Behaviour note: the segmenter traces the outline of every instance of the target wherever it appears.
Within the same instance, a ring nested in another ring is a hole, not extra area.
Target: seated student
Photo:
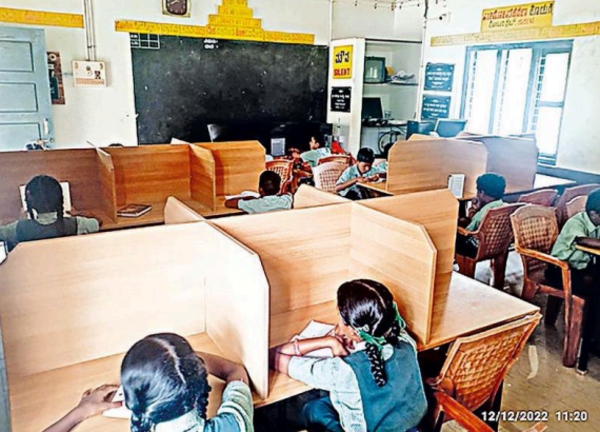
[[[316,136],[312,136],[309,145],[311,150],[299,154],[294,152],[294,157],[302,159],[302,161],[309,164],[311,168],[316,167],[320,159],[331,155],[331,151],[329,148],[323,147],[324,141],[325,143],[324,137],[321,133]]]
[[[477,194],[473,201],[467,217],[459,220],[459,226],[465,227],[470,231],[476,231],[479,227],[484,217],[488,210],[500,207],[504,205],[503,199],[506,187],[506,182],[503,176],[495,174],[490,173],[480,176],[477,180]],[[456,249],[457,253],[464,256],[475,257],[477,253],[478,243],[474,237],[459,234],[457,238]]]
[[[0,226],[0,240],[8,243],[9,250],[13,249],[18,243],[30,241],[93,233],[98,232],[100,226],[98,220],[79,216],[73,217],[64,217],[64,201],[62,188],[59,182],[50,176],[42,175],[33,178],[25,187],[25,199],[30,219],[21,220],[5,226]]]
[[[369,196],[368,192],[358,187],[356,183],[372,182],[377,181],[387,176],[387,164],[381,167],[373,167],[375,156],[373,150],[369,148],[361,148],[357,155],[357,163],[344,171],[337,182],[336,190],[340,195],[353,200],[358,200],[368,198]]]
[[[416,344],[405,330],[405,323],[399,314],[393,296],[385,286],[372,280],[356,280],[342,284],[338,291],[338,307],[341,318],[336,336],[294,341],[275,348],[271,352],[272,367],[277,370],[318,389],[329,391],[330,396],[307,403],[302,415],[308,431],[363,431],[367,432],[388,431],[406,432],[415,430],[428,409],[417,357]],[[334,358],[312,358],[303,356],[322,348],[332,348]]]
[[[135,344],[127,353],[121,366],[121,379],[125,395],[125,405],[132,413],[131,432],[209,432],[253,432],[253,405],[248,375],[242,366],[216,356],[195,352],[183,337],[173,334],[157,334],[145,338]],[[104,386],[92,393],[86,392],[80,405],[44,432],[68,432],[87,418],[112,408],[118,408],[122,403],[109,403],[118,386]],[[209,373],[227,382],[222,398],[222,402],[216,416],[207,420],[208,395],[211,390],[206,377]]]
[[[236,198],[225,201],[225,207],[238,209],[250,214],[262,213],[280,210],[287,210],[291,209],[294,200],[290,194],[279,194],[281,187],[281,177],[276,173],[272,171],[265,171],[260,175],[259,186],[259,190],[260,198],[250,197]]]

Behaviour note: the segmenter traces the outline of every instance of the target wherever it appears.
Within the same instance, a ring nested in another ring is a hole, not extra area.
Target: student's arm
[[[577,245],[594,249],[600,249],[600,241],[599,239],[583,237],[577,237],[575,241]]]
[[[235,381],[241,381],[248,385],[249,383],[249,378],[247,372],[243,366],[220,357],[205,353],[198,352],[197,355],[203,359],[207,368],[208,373],[229,383]]]
[[[256,200],[257,198],[249,196],[250,197],[244,197],[236,198],[228,200],[225,201],[225,206],[228,208],[235,209],[239,209],[239,202],[242,201],[247,201]]]
[[[358,183],[363,183],[367,180],[363,177],[357,177],[342,183],[336,185],[336,192],[340,192],[344,190],[353,186]]]
[[[118,386],[114,385],[105,385],[93,390],[89,390],[84,393],[79,404],[65,416],[53,425],[43,431],[46,432],[69,432],[85,420],[91,417],[98,415],[107,410],[118,408],[123,404],[120,402],[114,403],[110,402]]]
[[[0,226],[0,241],[3,241],[10,245],[14,246],[18,243],[17,232],[17,226],[18,222],[15,222],[8,225]]]
[[[290,342],[274,348],[270,352],[270,362],[273,369],[282,373],[288,374],[290,360],[295,356],[300,355],[305,355],[324,348],[331,348],[335,357],[343,357],[349,354],[342,342],[337,338],[333,336],[325,336],[325,337],[301,340],[297,341],[298,352],[296,352],[296,342]]]

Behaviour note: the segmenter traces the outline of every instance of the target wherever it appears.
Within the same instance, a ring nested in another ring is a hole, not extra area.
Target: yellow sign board
[[[353,46],[351,44],[346,46],[340,46],[334,47],[333,58],[333,79],[352,79]]]
[[[489,9],[483,11],[481,32],[483,33],[538,28],[550,27],[553,23],[554,1],[544,1],[535,3]]]
[[[44,26],[53,26],[73,28],[84,28],[84,20],[83,15],[60,13],[49,12],[7,8],[0,8],[0,22]]]

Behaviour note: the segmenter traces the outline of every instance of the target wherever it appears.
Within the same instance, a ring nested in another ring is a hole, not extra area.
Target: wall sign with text
[[[331,95],[331,111],[336,112],[340,112],[351,113],[351,87],[333,87]]]
[[[425,78],[425,91],[429,91],[452,92],[453,86],[455,65],[451,64],[440,64],[428,63],[426,67]]]
[[[431,120],[443,118],[449,118],[450,114],[451,100],[451,96],[423,95],[422,114],[422,119],[425,120],[431,119]]]
[[[65,105],[66,103],[65,99],[63,78],[60,55],[60,52],[47,52],[48,66],[52,104],[59,105]]]
[[[352,79],[353,46],[351,44],[347,46],[342,46],[334,47],[333,66],[333,79]]]
[[[490,9],[483,10],[481,33],[490,32],[550,27],[553,23],[554,1],[546,1],[541,2]]]

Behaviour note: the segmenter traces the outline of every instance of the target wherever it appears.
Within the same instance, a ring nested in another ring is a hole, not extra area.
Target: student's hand
[[[350,355],[343,341],[337,337],[333,336],[327,336],[327,346],[332,350],[334,357],[344,357]]]
[[[469,219],[472,219],[475,215],[480,209],[480,203],[478,199],[476,198],[474,198],[471,203],[471,205],[468,211],[467,215]]]
[[[380,179],[380,175],[378,174],[376,174],[372,176],[369,179],[369,181],[374,182],[378,181]]]
[[[362,177],[358,177],[355,179],[355,183],[364,183],[368,181],[368,178]]]
[[[86,419],[100,414],[110,409],[115,409],[122,406],[122,402],[117,402],[115,403],[111,402],[112,399],[119,386],[115,385],[104,385],[93,390],[87,390],[82,396],[82,398],[78,405],[75,409],[80,413],[83,419]]]

